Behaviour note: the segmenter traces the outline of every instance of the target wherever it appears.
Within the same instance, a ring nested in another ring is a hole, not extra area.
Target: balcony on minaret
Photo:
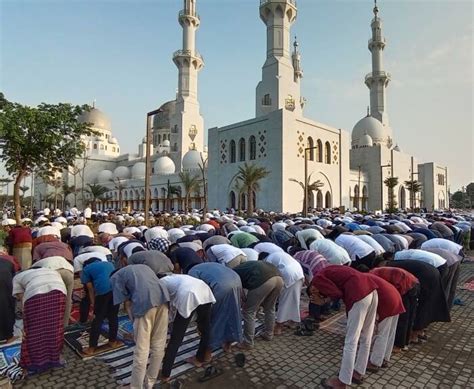
[[[384,49],[386,45],[386,39],[383,37],[377,37],[375,40],[372,38],[368,40],[368,49],[371,50],[375,47],[378,48]]]
[[[179,12],[178,19],[180,24],[183,25],[183,24],[186,20],[191,24],[197,27],[200,25],[200,16],[193,10],[188,10],[184,9],[180,11]]]
[[[190,63],[195,63],[195,67],[199,69],[204,65],[204,60],[202,56],[198,51],[194,50],[185,50],[181,49],[183,50],[178,50],[173,53],[173,60],[177,66],[180,61],[184,59],[188,59]]]
[[[372,72],[368,73],[365,77],[365,83],[370,89],[370,87],[374,81],[382,81],[386,86],[391,79],[391,75],[389,72],[381,71],[375,71],[377,72]]]
[[[296,7],[296,0],[260,0],[260,6],[262,6],[268,3],[288,2]]]

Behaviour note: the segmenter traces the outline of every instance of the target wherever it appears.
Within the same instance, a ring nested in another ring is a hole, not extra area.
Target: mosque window
[[[230,161],[231,163],[235,163],[236,161],[236,145],[234,140],[231,140],[230,143],[229,147],[230,149]]]
[[[119,148],[117,148],[117,152],[119,152]]]
[[[245,161],[246,155],[246,150],[245,139],[243,138],[242,137],[239,141],[239,160],[240,162]]]
[[[95,149],[97,149],[97,144],[94,144],[93,147]]]
[[[438,185],[444,185],[445,183],[445,178],[443,174],[438,174],[437,177],[437,181]]]
[[[310,161],[314,161],[314,142],[312,137],[308,137],[307,144],[307,148],[309,148],[309,159]]]
[[[317,162],[323,162],[323,149],[322,142],[319,138],[317,141]]]
[[[160,144],[161,144],[161,135],[158,135],[158,142],[157,143]],[[156,143],[156,141],[154,142]]]
[[[325,163],[327,164],[331,164],[331,149],[330,144],[331,143],[327,142],[325,144],[325,154],[324,152],[325,158]]]
[[[104,145],[102,143],[100,146],[100,150],[103,150],[104,149]]]
[[[272,103],[271,100],[270,94],[265,94],[262,100],[262,105],[267,106],[271,106]]]
[[[255,136],[252,135],[249,140],[249,159],[251,160],[255,160],[256,158],[256,140]]]
[[[112,150],[114,153],[116,151],[115,147],[113,147]]]
[[[105,145],[105,150],[107,150],[107,145]]]

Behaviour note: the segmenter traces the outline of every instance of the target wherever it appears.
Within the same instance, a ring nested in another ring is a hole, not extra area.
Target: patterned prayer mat
[[[324,321],[319,324],[319,329],[334,334],[338,335],[345,336],[346,332],[347,319],[345,311],[336,314]]]
[[[474,291],[474,277],[468,279],[463,285],[459,286],[459,289],[465,290]]]
[[[9,344],[1,346],[0,349],[0,369],[12,363],[14,357],[20,358],[21,343],[17,342],[16,343],[14,342],[13,344]]]

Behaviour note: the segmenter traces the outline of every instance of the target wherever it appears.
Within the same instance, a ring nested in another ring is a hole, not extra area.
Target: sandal
[[[310,331],[300,327],[295,331],[295,335],[300,336],[313,336],[314,332],[315,331]]]
[[[234,356],[235,361],[236,365],[241,368],[243,368],[244,367],[246,362],[246,358],[245,354],[241,353],[239,353]]]
[[[223,374],[223,372],[222,370],[217,368],[214,366],[210,366],[206,368],[203,376],[199,377],[198,381],[202,383],[210,380],[214,378]]]

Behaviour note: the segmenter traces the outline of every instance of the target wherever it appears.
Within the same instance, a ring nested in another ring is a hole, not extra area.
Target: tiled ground
[[[185,388],[220,388],[224,389],[271,388],[279,389],[292,388],[318,388],[322,378],[337,373],[340,360],[343,342],[342,337],[319,331],[312,337],[297,337],[289,329],[281,336],[276,338],[271,342],[259,341],[254,350],[246,353],[247,361],[245,368],[239,368],[235,366],[233,354],[223,356],[214,361],[215,365],[223,370],[224,374],[204,384],[198,383],[197,378],[203,374],[203,369],[196,369],[181,377]],[[408,351],[393,356],[391,367],[376,374],[367,374],[363,388],[442,388],[449,389],[474,388],[474,292],[459,290],[457,296],[464,302],[464,306],[453,306],[451,323],[439,323],[432,326],[428,334],[430,338],[427,343],[413,347]],[[14,387],[28,389],[57,388],[114,388],[118,386],[111,377],[107,366],[96,360],[82,361],[65,346],[65,357],[68,362],[67,367],[30,378]],[[461,264],[460,284],[474,275],[474,262]]]

